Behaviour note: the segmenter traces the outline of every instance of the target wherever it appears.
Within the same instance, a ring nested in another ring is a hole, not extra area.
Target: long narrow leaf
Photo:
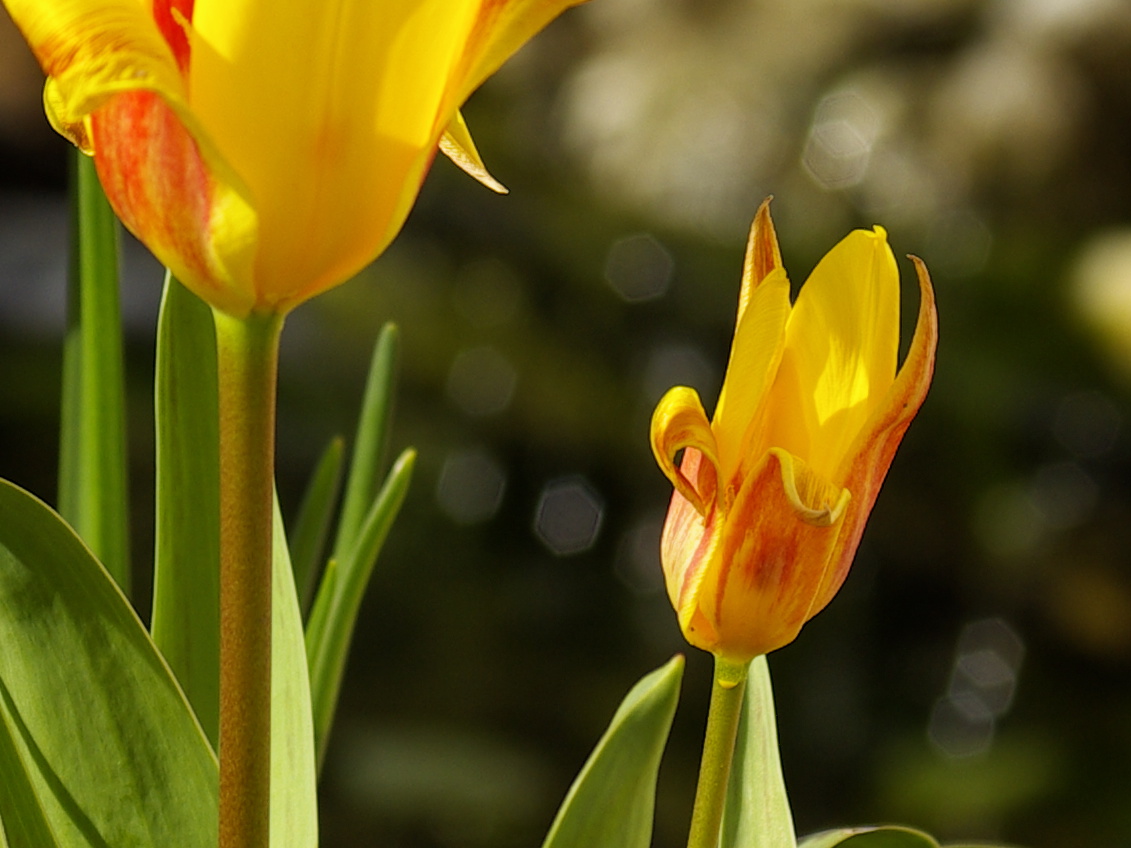
[[[388,323],[382,330],[374,349],[363,400],[337,534],[331,558],[340,562],[346,558],[357,539],[380,484],[380,463],[387,436],[391,414],[396,359],[399,342],[399,331],[394,324]]]
[[[67,330],[64,351],[58,510],[100,559],[127,595],[130,591],[130,572],[122,336],[118,275],[118,239],[116,219],[102,191],[90,158],[76,152],[73,174],[75,216]]]
[[[68,526],[42,502],[12,484],[0,481],[0,675],[5,723],[57,843],[68,848],[169,848],[215,848],[218,776],[216,759],[180,688],[120,589]]]
[[[653,827],[656,778],[677,703],[684,664],[682,656],[676,656],[664,666],[652,672],[637,683],[620,705],[609,726],[571,787],[543,844],[543,848],[649,848]]]
[[[772,691],[766,657],[755,658],[750,667],[743,710],[739,726],[720,839],[721,848],[793,848],[796,844],[790,808],[781,768]]]
[[[309,679],[302,622],[284,528],[276,498],[274,515],[271,683],[271,813],[270,840],[272,848],[316,848],[318,841],[316,790],[317,776]]]
[[[407,492],[416,454],[410,449],[402,453],[390,472],[380,493],[373,503],[351,550],[343,560],[333,560],[322,581],[307,628],[306,645],[309,664],[317,757],[320,765],[323,761],[326,744],[335,711],[353,630],[362,598],[381,548]]]
[[[151,628],[154,641],[172,667],[214,747],[217,743],[219,699],[219,469],[216,345],[211,309],[169,275],[166,282],[158,324],[155,385],[156,483],[155,566]]]
[[[304,611],[308,610],[317,584],[318,573],[330,526],[333,510],[341,479],[344,449],[344,441],[340,437],[332,439],[321,456],[305,492],[295,521],[290,549],[300,607]]]

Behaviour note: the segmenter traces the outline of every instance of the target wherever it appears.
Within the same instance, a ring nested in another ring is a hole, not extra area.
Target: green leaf
[[[215,848],[218,778],[215,756],[173,676],[119,588],[70,528],[42,502],[9,483],[0,482],[0,695],[5,733],[10,737],[56,842],[67,848],[168,848]],[[15,839],[14,821],[6,811],[4,824],[10,839]]]
[[[637,683],[622,702],[608,728],[570,788],[543,844],[543,848],[648,848],[652,836],[656,778],[678,699],[684,663],[682,656],[676,656],[664,666],[652,672]]]
[[[324,451],[309,482],[296,518],[290,549],[294,568],[294,578],[299,598],[300,610],[308,610],[317,584],[318,572],[330,525],[334,506],[340,483],[343,463],[344,442],[340,437],[332,439]]]
[[[274,516],[271,685],[272,693],[271,728],[271,848],[316,848],[318,841],[316,785],[317,777],[309,679],[302,622],[284,528],[276,497]]]
[[[331,561],[323,577],[307,629],[306,646],[309,663],[317,758],[322,763],[341,685],[341,681],[360,604],[381,548],[406,495],[415,460],[415,451],[408,449],[400,455],[390,472],[380,493],[372,504],[354,544],[343,559]]]
[[[902,826],[879,826],[836,829],[807,836],[800,841],[798,848],[833,848],[838,845],[847,848],[939,848],[938,843],[926,833]]]
[[[64,350],[59,479],[59,511],[84,540],[128,595],[130,588],[130,572],[123,360],[118,274],[118,240],[116,220],[98,182],[92,159],[75,151],[72,179],[75,215],[67,329]]]
[[[772,691],[766,656],[755,658],[750,667],[742,715],[739,725],[719,844],[725,848],[793,848],[796,843],[789,803],[782,775]]]
[[[4,697],[0,698],[0,845],[6,846],[13,845],[29,848],[57,848],[58,844],[47,821],[29,777],[29,769],[20,756],[16,743],[8,728],[14,724],[10,708],[11,699],[0,681],[0,692]],[[9,840],[5,840],[5,826],[10,836]]]
[[[155,567],[151,626],[153,639],[175,673],[214,748],[218,740],[219,686],[219,469],[218,400],[215,329],[210,308],[168,274],[158,323],[155,384],[156,484]]]
[[[381,457],[387,438],[392,407],[392,396],[399,339],[399,332],[395,324],[389,323],[383,327],[374,349],[367,381],[339,524],[331,558],[340,562],[346,559],[358,538],[379,486]]]

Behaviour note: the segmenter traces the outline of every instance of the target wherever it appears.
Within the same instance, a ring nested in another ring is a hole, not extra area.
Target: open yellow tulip
[[[933,371],[938,328],[934,297],[925,265],[915,258],[921,295],[917,325],[907,358],[897,374],[900,305],[898,271],[883,229],[853,231],[821,260],[791,307],[789,285],[766,201],[751,229],[731,357],[713,421],[708,421],[696,392],[686,387],[673,388],[661,400],[652,418],[651,441],[658,462],[675,487],[662,538],[662,560],[668,592],[688,642],[732,663],[742,663],[793,641],[803,624],[828,604],[844,581],[868,517],[902,436],[925,398]]]
[[[467,97],[519,47],[574,0],[162,0],[3,0],[49,77],[44,99],[54,127],[95,157],[100,179],[119,217],[182,282],[210,304],[240,318],[252,311],[281,313],[352,276],[386,247],[404,222],[438,146],[463,168],[500,191],[481,164],[458,110]]]

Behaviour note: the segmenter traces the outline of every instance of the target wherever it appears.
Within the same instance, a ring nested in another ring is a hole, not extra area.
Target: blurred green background
[[[656,547],[670,488],[653,464],[646,436],[651,407],[670,384],[693,384],[712,405],[729,349],[746,230],[759,202],[770,193],[787,266],[796,285],[849,228],[884,224],[896,253],[923,256],[938,287],[941,339],[935,383],[893,466],[844,590],[793,644],[772,656],[785,773],[800,833],[835,825],[899,821],[950,839],[981,837],[1040,847],[1131,845],[1131,405],[1131,7],[1123,0],[789,0],[596,0],[557,21],[476,94],[465,111],[485,160],[512,195],[498,198],[439,160],[401,237],[362,277],[297,310],[285,330],[280,389],[280,486],[292,515],[316,456],[334,434],[351,435],[372,341],[386,319],[401,324],[404,343],[394,445],[419,448],[418,474],[363,607],[325,776],[322,809],[324,846],[516,848],[538,844],[576,771],[630,684],[684,646],[662,587]],[[6,19],[0,21],[0,475],[54,499],[66,258],[65,143],[49,130],[40,110],[41,75]],[[161,269],[127,239],[125,294],[137,582],[144,597],[152,538],[152,353]],[[710,658],[691,649],[683,697],[661,776],[655,846],[673,848],[684,842],[706,709]],[[916,306],[910,263],[901,260],[908,327]]]

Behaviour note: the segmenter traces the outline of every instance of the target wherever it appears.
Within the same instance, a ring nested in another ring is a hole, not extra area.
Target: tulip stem
[[[219,739],[220,779],[219,848],[268,848],[270,819],[270,747],[272,550],[276,376],[282,316],[254,313],[241,320],[216,311],[219,396],[220,470],[220,715]]]
[[[707,726],[687,848],[717,848],[740,716],[746,685],[748,666],[716,657]]]

